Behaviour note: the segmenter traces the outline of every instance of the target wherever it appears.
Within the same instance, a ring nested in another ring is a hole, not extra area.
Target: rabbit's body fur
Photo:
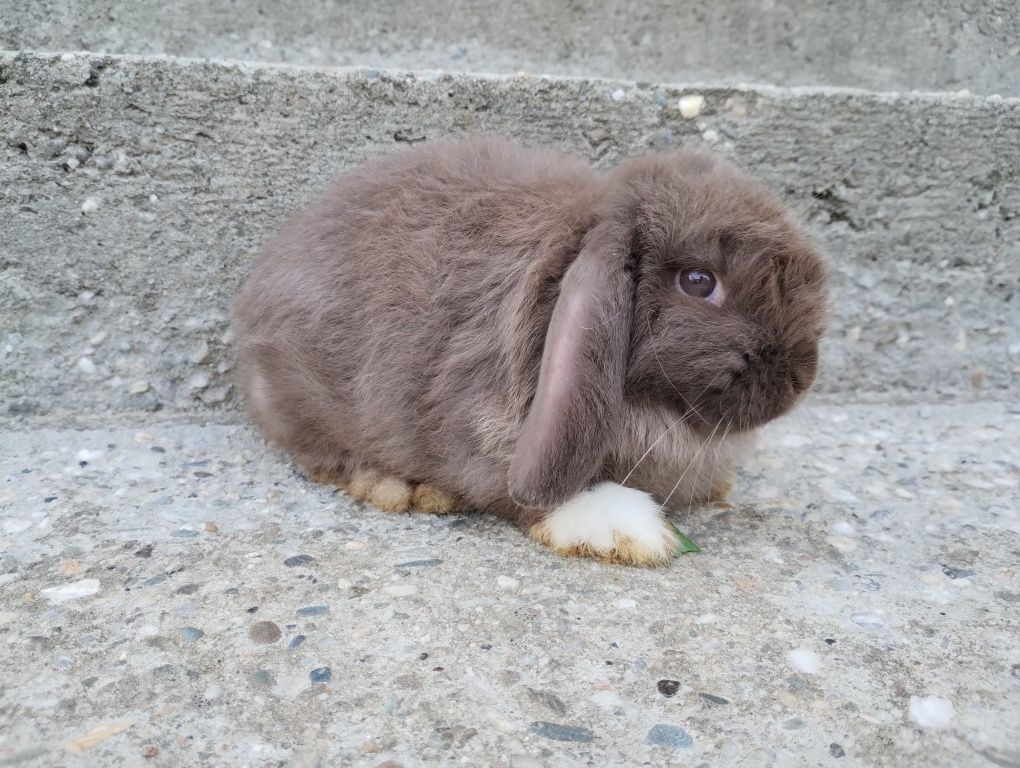
[[[677,508],[722,494],[757,425],[788,408],[811,380],[821,320],[779,314],[768,338],[791,334],[791,364],[811,369],[788,374],[795,385],[775,384],[776,400],[752,413],[706,404],[731,395],[715,369],[704,372],[657,344],[656,328],[682,309],[708,333],[725,333],[734,322],[697,305],[657,309],[644,292],[657,264],[637,251],[658,248],[684,223],[679,213],[659,230],[642,219],[675,202],[668,195],[644,212],[646,190],[661,182],[655,161],[636,161],[619,179],[552,150],[524,148],[499,138],[419,147],[377,159],[347,174],[323,198],[297,215],[267,247],[235,303],[240,383],[254,420],[313,476],[333,479],[360,497],[397,511],[417,504],[445,512],[457,506],[489,509],[531,527],[537,538],[547,539],[536,526],[573,496],[604,481],[623,482]],[[756,186],[750,186],[748,222],[736,208],[721,212],[721,224],[763,237],[786,238],[788,225],[779,206]],[[810,268],[785,267],[784,282],[815,303],[816,271],[809,248],[793,236],[793,248]],[[683,161],[693,178],[718,171],[700,155]],[[706,348],[708,354],[730,355],[750,344],[755,327],[727,349]],[[711,211],[696,215],[689,226],[700,244]],[[748,400],[770,389],[764,380],[749,386]],[[669,184],[686,183],[680,171],[668,171]],[[704,341],[694,337],[676,348],[681,352]],[[723,182],[742,177],[722,165]],[[769,219],[759,234],[755,215]]]

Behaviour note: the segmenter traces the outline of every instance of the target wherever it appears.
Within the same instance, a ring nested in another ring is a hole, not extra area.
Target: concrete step
[[[0,191],[3,213],[0,306],[0,397],[8,418],[154,410],[196,412],[234,408],[226,321],[230,299],[249,267],[250,255],[292,211],[350,165],[397,145],[471,132],[500,132],[530,142],[556,144],[606,166],[631,153],[688,144],[708,144],[764,179],[790,200],[832,256],[834,313],[818,390],[845,399],[1016,399],[1020,379],[1020,99],[881,94],[853,90],[707,87],[694,89],[598,80],[483,76],[213,63],[161,58],[0,53]],[[677,108],[680,97],[697,92],[705,99],[700,115],[686,120]]]
[[[389,758],[408,768],[456,761],[477,766],[648,764],[796,765],[834,760],[857,766],[988,766],[1017,764],[1019,689],[1016,684],[1019,586],[1016,564],[1020,518],[1020,408],[990,403],[948,406],[810,406],[771,427],[726,505],[694,509],[677,521],[704,549],[663,569],[629,569],[555,557],[506,524],[480,516],[390,516],[308,482],[242,424],[114,420],[91,429],[35,428],[0,433],[0,628],[4,641],[0,699],[5,725],[0,762],[22,766],[136,765],[154,748],[165,765],[308,764],[374,766]]]
[[[766,82],[783,85],[837,85],[883,90],[971,91],[985,94],[1020,95],[1020,7],[1012,0],[900,0],[894,4],[878,0],[850,3],[833,0],[718,0],[709,4],[694,0],[588,0],[573,2],[470,0],[351,0],[340,2],[294,0],[284,3],[249,3],[232,0],[182,0],[170,4],[146,0],[0,0],[0,49],[91,50],[113,53],[154,54],[283,62],[310,65],[344,65],[511,73],[520,70],[559,75],[608,77],[655,82]]]

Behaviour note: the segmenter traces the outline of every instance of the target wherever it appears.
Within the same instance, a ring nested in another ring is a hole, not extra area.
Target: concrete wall
[[[717,0],[582,1],[422,0],[304,0],[239,2],[235,0],[31,0],[0,0],[0,49],[81,50],[288,62],[313,65],[362,65],[510,73],[522,69],[535,73],[622,78],[660,83],[761,82],[785,85],[838,85],[880,90],[968,90],[982,94],[1020,95],[1020,4],[1013,0]]]
[[[796,207],[831,254],[835,314],[825,354],[822,391],[910,398],[972,397],[972,376],[987,396],[1016,398],[1020,385],[1020,100],[879,95],[848,91],[713,88],[704,90],[705,108],[696,119],[683,119],[677,107],[682,90],[596,81],[336,71],[115,57],[0,55],[0,351],[0,403],[8,416],[89,414],[108,410],[233,408],[225,330],[230,298],[248,268],[250,254],[295,206],[308,199],[346,167],[398,143],[492,130],[569,149],[604,165],[644,149],[708,142],[766,180]]]

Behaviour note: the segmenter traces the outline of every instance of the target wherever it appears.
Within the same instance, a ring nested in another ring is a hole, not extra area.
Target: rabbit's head
[[[547,334],[538,385],[511,464],[510,491],[514,499],[527,506],[547,506],[577,491],[594,477],[620,429],[624,400],[669,407],[701,434],[749,431],[788,411],[810,387],[817,373],[819,345],[827,316],[826,271],[821,256],[793,222],[783,205],[760,185],[715,156],[683,150],[668,156],[650,156],[623,163],[610,177],[580,251],[563,278]]]

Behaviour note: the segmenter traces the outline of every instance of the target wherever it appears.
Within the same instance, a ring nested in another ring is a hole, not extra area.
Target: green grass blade
[[[678,540],[678,544],[677,555],[681,555],[689,553],[698,553],[702,551],[700,547],[692,540],[671,523],[669,523]]]

